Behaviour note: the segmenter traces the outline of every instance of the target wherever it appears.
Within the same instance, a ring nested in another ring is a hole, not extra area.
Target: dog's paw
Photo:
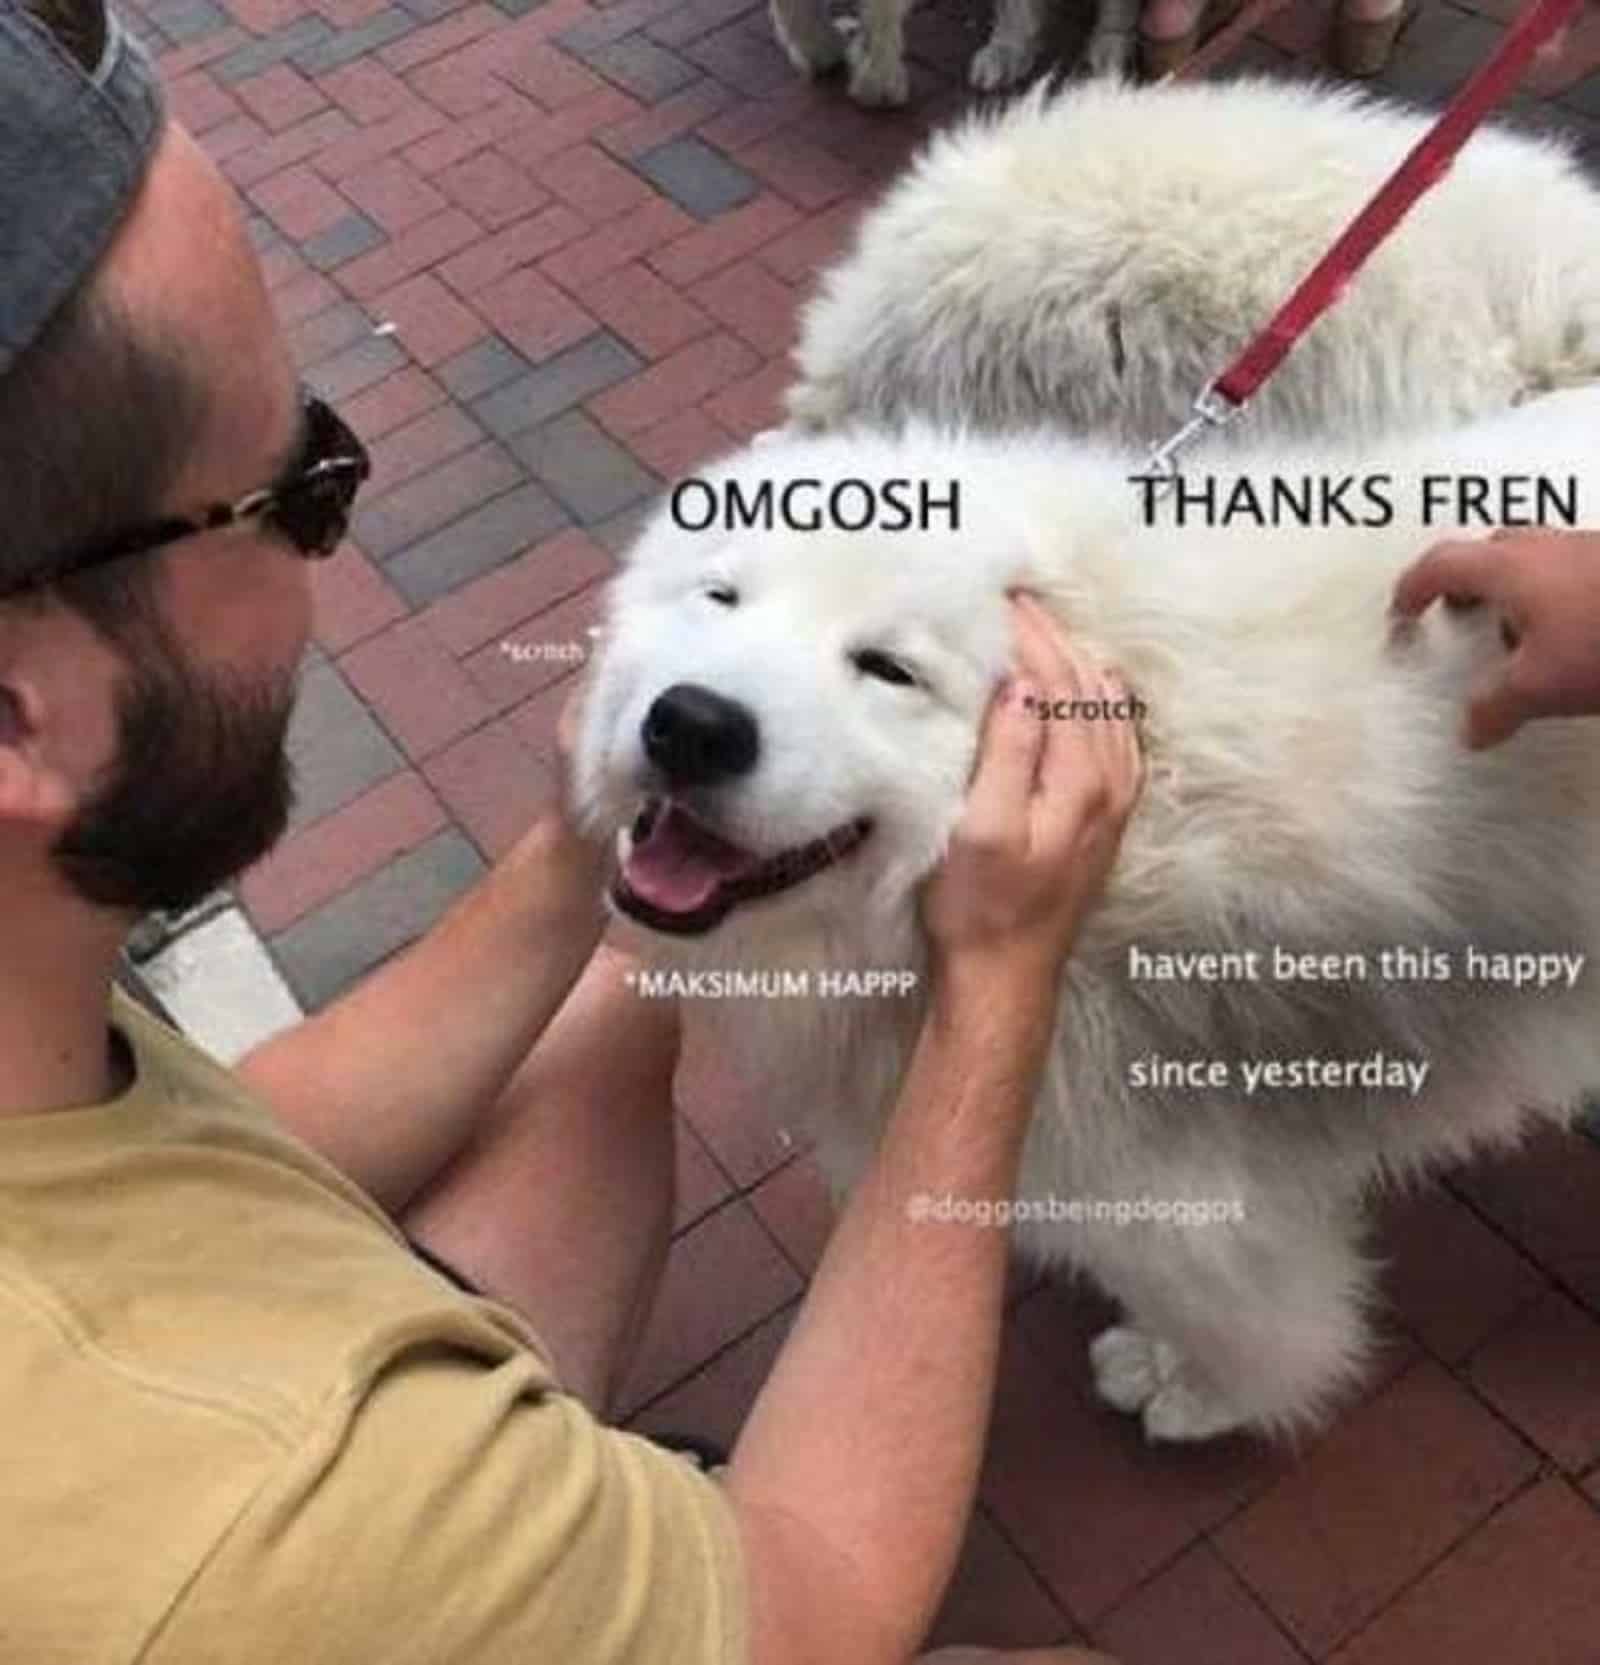
[[[1175,1348],[1130,1326],[1116,1326],[1103,1331],[1090,1345],[1090,1357],[1096,1390],[1103,1403],[1125,1413],[1139,1413],[1157,1396],[1179,1366]]]
[[[1146,1438],[1152,1441],[1179,1442],[1204,1441],[1238,1429],[1243,1421],[1234,1410],[1217,1396],[1194,1386],[1180,1373],[1166,1383],[1143,1408],[1142,1421]]]
[[[974,56],[970,63],[968,75],[969,84],[977,91],[992,92],[1012,86],[1022,79],[1032,67],[1035,56],[1033,48],[1025,42],[992,37]]]
[[[1137,58],[1137,36],[1130,30],[1100,30],[1093,35],[1084,49],[1083,64],[1089,76],[1128,79],[1133,77]]]
[[[909,76],[903,59],[880,52],[872,53],[866,34],[856,34],[847,40],[846,51],[850,66],[849,97],[859,105],[874,108],[891,108],[905,105],[909,98]]]

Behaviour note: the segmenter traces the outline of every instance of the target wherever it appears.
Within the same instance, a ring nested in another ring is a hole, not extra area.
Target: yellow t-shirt
[[[746,1646],[742,1574],[730,1510],[717,1486],[676,1455],[601,1425],[555,1382],[537,1338],[511,1308],[466,1296],[415,1258],[377,1205],[283,1129],[238,1079],[117,991],[110,1017],[133,1051],[138,1077],[123,1094],[98,1106],[0,1119],[0,1661],[5,1665],[657,1665],[742,1665]]]

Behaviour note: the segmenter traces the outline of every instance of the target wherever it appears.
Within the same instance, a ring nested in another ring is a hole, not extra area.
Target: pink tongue
[[[633,846],[623,872],[628,886],[637,896],[670,913],[690,913],[709,902],[724,879],[735,877],[757,865],[757,859],[709,831],[670,803],[661,810],[648,837]]]

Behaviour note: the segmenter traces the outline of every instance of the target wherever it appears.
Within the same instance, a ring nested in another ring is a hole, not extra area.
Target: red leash
[[[1299,285],[1273,318],[1224,371],[1204,388],[1193,404],[1196,414],[1151,453],[1147,474],[1176,476],[1175,454],[1205,429],[1230,421],[1271,376],[1304,333],[1337,300],[1364,263],[1421,196],[1444,176],[1460,149],[1491,108],[1509,93],[1540,46],[1567,22],[1584,0],[1531,0],[1489,60],[1472,76],[1439,118]]]

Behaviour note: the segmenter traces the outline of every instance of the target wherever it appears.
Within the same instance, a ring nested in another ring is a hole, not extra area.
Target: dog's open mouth
[[[765,858],[746,851],[711,830],[670,799],[649,799],[633,824],[631,848],[612,886],[612,900],[621,911],[654,929],[675,934],[701,934],[712,929],[738,904],[786,891],[847,857],[865,840],[872,823],[862,818],[842,825],[821,838]]]

